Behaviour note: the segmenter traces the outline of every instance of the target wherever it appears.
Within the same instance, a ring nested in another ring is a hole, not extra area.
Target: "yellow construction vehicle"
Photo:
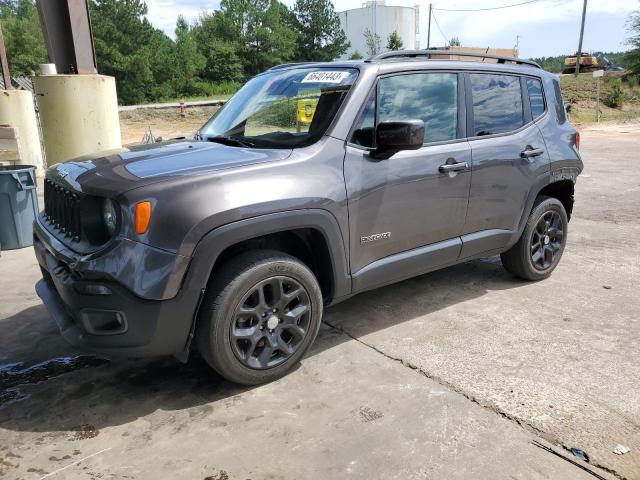
[[[583,53],[580,57],[579,73],[587,72],[591,72],[603,68],[600,64],[597,57],[589,54]],[[575,73],[577,59],[577,55],[572,55],[566,57],[564,61],[564,65],[562,73],[566,74],[571,73]]]

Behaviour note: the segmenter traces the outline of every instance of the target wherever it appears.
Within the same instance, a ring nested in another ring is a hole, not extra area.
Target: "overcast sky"
[[[513,47],[519,35],[520,55],[525,58],[565,54],[576,50],[577,46],[583,0],[544,0],[533,4],[484,12],[450,12],[434,10],[434,16],[444,36],[432,20],[431,45],[441,46],[446,38],[458,36],[464,46],[507,48]],[[624,40],[627,36],[626,23],[631,11],[640,9],[640,0],[588,0],[588,4],[583,51],[618,51],[629,49]],[[220,1],[200,0],[147,0],[150,21],[172,37],[177,15],[181,13],[188,19],[196,19],[201,12],[218,8]],[[434,3],[434,8],[461,9],[484,8],[519,3],[525,0],[445,0]],[[420,46],[426,47],[428,8],[426,1],[402,0],[386,0],[386,4],[408,6],[420,4]],[[365,0],[337,0],[333,3],[337,11],[360,7]],[[295,0],[284,0],[285,4],[292,6]]]

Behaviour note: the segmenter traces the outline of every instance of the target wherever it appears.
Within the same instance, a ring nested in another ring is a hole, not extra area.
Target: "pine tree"
[[[296,19],[298,35],[297,58],[303,61],[332,61],[345,53],[350,45],[344,32],[341,28],[339,18],[330,0],[296,0],[293,10]]]

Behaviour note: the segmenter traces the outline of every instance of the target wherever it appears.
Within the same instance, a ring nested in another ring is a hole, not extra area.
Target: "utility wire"
[[[432,11],[432,17],[436,26],[438,30],[444,39],[447,43],[449,42],[449,38],[444,34],[436,18],[434,13]]]
[[[432,10],[444,11],[453,12],[472,12],[485,11],[496,10],[515,7],[534,3],[539,2],[544,0],[529,0],[521,3],[500,6],[475,9],[449,9],[433,7]]]

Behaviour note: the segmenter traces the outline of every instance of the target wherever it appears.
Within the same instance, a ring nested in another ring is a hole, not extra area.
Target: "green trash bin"
[[[0,249],[5,250],[22,248],[33,245],[33,224],[38,212],[38,203],[36,189],[36,175],[34,166],[24,165],[0,166]]]

